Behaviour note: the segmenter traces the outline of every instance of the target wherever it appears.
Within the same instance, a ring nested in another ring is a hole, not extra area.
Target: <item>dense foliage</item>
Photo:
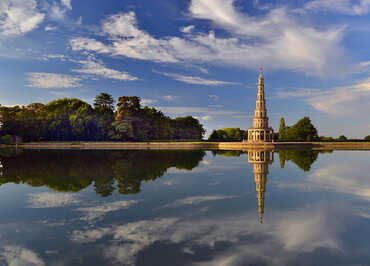
[[[281,118],[281,120],[279,130],[279,141],[312,141],[319,140],[319,138],[317,130],[311,122],[311,121],[308,117],[304,117],[295,124],[292,126],[287,126],[286,127],[284,118]]]
[[[44,186],[60,192],[77,192],[93,184],[95,189],[96,193],[102,196],[109,196],[116,190],[122,194],[134,194],[140,192],[142,182],[153,181],[165,174],[168,168],[172,167],[185,170],[190,170],[196,167],[205,155],[204,151],[195,150],[175,151],[177,150],[157,151],[150,150],[124,151],[107,151],[49,150],[43,150],[39,152],[27,150],[17,150],[18,154],[13,150],[2,149],[0,153],[0,161],[3,166],[2,174],[0,177],[0,186],[7,183],[26,184],[37,187]]]
[[[215,130],[214,129],[207,141],[220,142],[238,141],[242,141],[243,139],[247,139],[247,131],[242,130],[239,128],[222,128],[224,129]]]
[[[364,140],[369,141],[370,141],[370,135],[369,135],[365,137]]]
[[[173,119],[164,115],[162,112],[150,107],[142,107],[140,103],[140,98],[135,96],[129,97],[120,97],[117,106],[117,111],[114,111],[114,99],[108,94],[102,93],[95,98],[94,107],[83,101],[73,98],[58,99],[47,104],[35,103],[25,106],[6,107],[2,106],[0,108],[1,127],[0,136],[10,135],[22,137],[24,141],[59,141],[86,140],[101,141],[107,140],[130,141],[163,140],[177,140],[181,139],[194,140],[201,140],[205,132],[198,120],[190,116]]]

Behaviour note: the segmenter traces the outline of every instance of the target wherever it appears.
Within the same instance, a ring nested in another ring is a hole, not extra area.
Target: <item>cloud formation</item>
[[[207,79],[199,77],[193,76],[189,76],[173,73],[161,72],[155,71],[155,73],[161,74],[172,78],[175,80],[186,83],[200,85],[212,86],[227,85],[234,85],[239,83],[223,81]]]
[[[79,87],[80,85],[81,78],[79,77],[69,75],[65,74],[47,73],[39,72],[30,72],[32,73],[28,73],[28,77],[27,81],[29,87],[48,88],[72,88]]]
[[[359,104],[360,102],[367,103],[370,99],[370,80],[364,80],[348,86],[336,87],[329,90],[325,90],[313,88],[306,88],[290,91],[280,92],[276,95],[280,98],[300,98],[315,109],[322,112],[335,115],[348,115],[356,113],[370,112],[370,110],[367,104]]]
[[[0,2],[0,35],[9,36],[18,36],[23,35],[37,28],[43,21],[46,15],[42,13],[37,9],[37,0],[5,0]]]
[[[103,63],[93,59],[93,58],[89,57],[88,60],[85,60],[77,61],[81,66],[81,68],[71,70],[78,73],[87,74],[96,77],[100,77],[110,79],[114,79],[124,81],[131,81],[138,80],[138,78],[133,76],[126,72],[123,72],[106,67]]]
[[[337,13],[352,15],[365,15],[369,13],[370,9],[370,1],[368,0],[361,0],[357,1],[347,0],[314,0],[305,4],[304,8],[302,9],[306,10],[329,11]]]
[[[102,22],[102,32],[106,37],[106,42],[102,42],[92,38],[77,37],[70,40],[70,45],[73,50],[88,51],[151,61],[172,63],[185,62],[210,63],[214,64],[244,67],[255,69],[262,64],[272,68],[299,71],[314,75],[321,75],[323,70],[327,72],[332,64],[337,64],[343,54],[339,44],[342,38],[343,32],[342,28],[319,30],[307,25],[300,24],[294,14],[285,8],[272,9],[263,16],[258,18],[241,13],[235,8],[233,0],[192,0],[189,7],[189,15],[194,18],[205,19],[216,26],[227,30],[230,36],[221,38],[212,31],[206,33],[188,29],[184,38],[172,37],[155,38],[144,30],[140,29],[134,12],[121,13],[110,16]]]

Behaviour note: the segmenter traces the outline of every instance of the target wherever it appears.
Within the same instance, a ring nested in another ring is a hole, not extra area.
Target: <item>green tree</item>
[[[208,139],[208,141],[220,142],[225,141],[225,142],[232,141],[242,141],[242,140],[247,134],[247,132],[242,130],[239,128],[222,128],[224,129],[215,130],[212,132]]]
[[[280,120],[279,134],[279,140],[283,140],[286,139],[285,133],[286,127],[285,123],[285,119],[282,117]]]
[[[369,135],[363,138],[365,139],[363,140],[370,141],[370,135]]]
[[[319,140],[317,129],[313,126],[309,117],[304,117],[291,127],[285,127],[285,122],[280,126],[284,126],[285,128],[282,132],[282,137],[279,133],[279,139],[283,141],[312,141]]]
[[[107,93],[101,93],[95,97],[94,102],[94,108],[97,109],[101,109],[109,110],[113,112],[114,110],[114,105],[115,101],[111,95]]]
[[[338,141],[347,141],[348,140],[347,137],[344,136],[344,135],[340,135],[342,136],[339,136]]]

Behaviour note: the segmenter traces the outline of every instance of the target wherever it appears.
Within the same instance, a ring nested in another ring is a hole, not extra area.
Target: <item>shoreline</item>
[[[13,145],[1,145],[1,147],[16,147],[26,149],[210,149],[233,150],[260,149],[272,149],[276,150],[283,149],[315,149],[338,150],[370,150],[370,142],[276,142],[272,143],[250,144],[247,142],[32,142],[30,143],[25,143]]]

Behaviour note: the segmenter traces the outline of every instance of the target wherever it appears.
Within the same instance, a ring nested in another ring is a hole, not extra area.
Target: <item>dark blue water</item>
[[[339,151],[329,152],[307,151],[146,151],[46,150],[40,151],[20,150],[16,151],[4,150],[0,152],[1,163],[0,190],[0,265],[221,265],[370,265],[370,151]]]

